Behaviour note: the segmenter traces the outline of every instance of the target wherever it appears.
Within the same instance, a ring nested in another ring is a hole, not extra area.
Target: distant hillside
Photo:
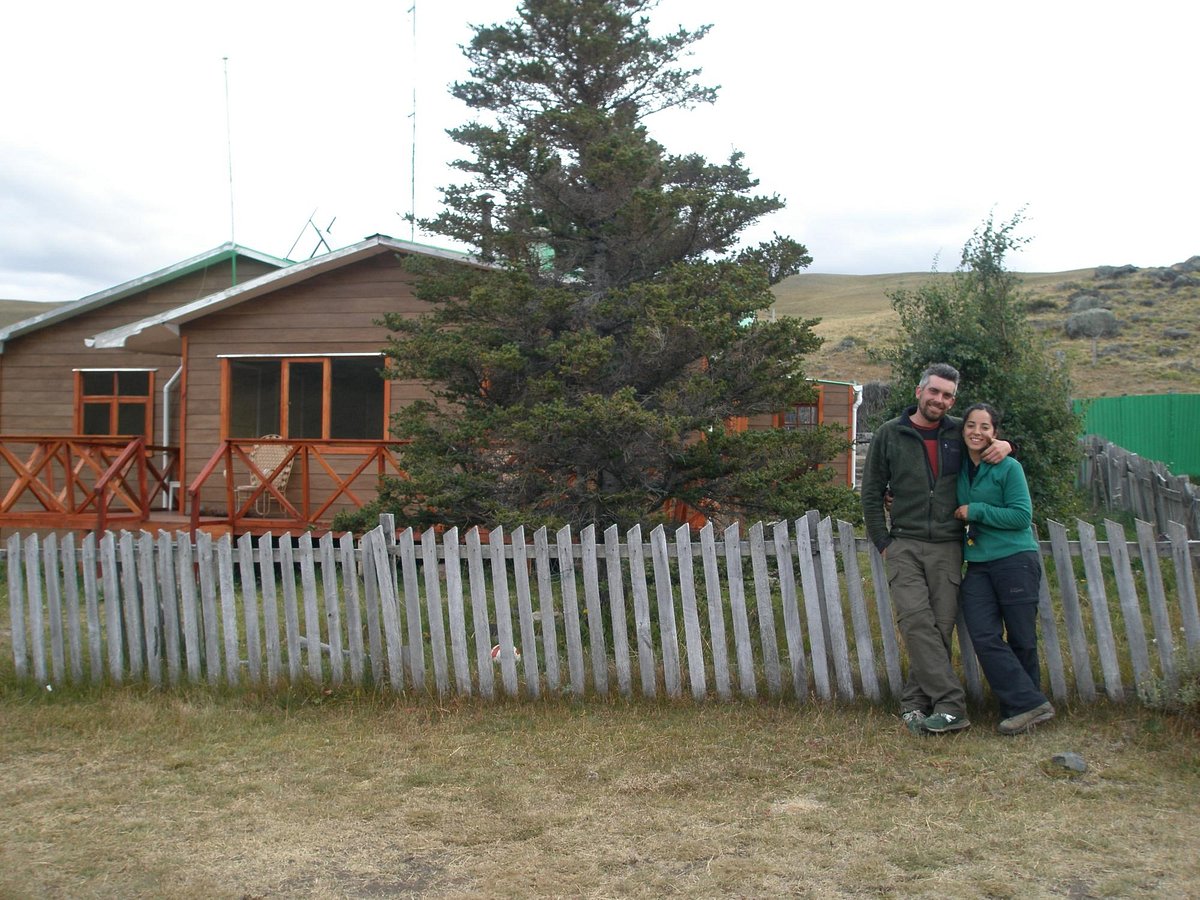
[[[0,300],[0,328],[6,327],[22,320],[36,316],[49,311],[60,304],[13,300]]]
[[[1075,396],[1090,397],[1164,393],[1200,393],[1200,257],[1165,268],[1103,267],[1054,273],[1021,274],[1029,296],[1026,305],[1029,321],[1045,337],[1051,353],[1063,353],[1069,364]],[[821,350],[809,357],[806,370],[809,376],[862,383],[889,378],[888,367],[869,360],[868,349],[885,347],[897,339],[898,317],[891,308],[889,296],[900,288],[910,289],[930,279],[951,277],[944,272],[859,276],[800,274],[776,286],[777,314],[822,319],[815,331],[826,340]],[[1112,315],[1104,318],[1117,331],[1094,342],[1091,337],[1067,337],[1066,326],[1071,316],[1089,308],[1110,310]]]

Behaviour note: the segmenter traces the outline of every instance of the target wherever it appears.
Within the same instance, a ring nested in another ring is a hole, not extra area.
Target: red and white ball
[[[497,644],[491,649],[491,657],[494,663],[500,664],[502,651],[501,645]],[[518,648],[513,647],[512,650],[515,661],[521,661],[521,654]]]

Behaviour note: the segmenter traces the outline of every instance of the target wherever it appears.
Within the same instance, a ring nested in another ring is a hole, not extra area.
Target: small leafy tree
[[[924,368],[932,362],[949,362],[962,374],[956,412],[979,400],[993,404],[1002,414],[1001,433],[1014,442],[1029,482],[1037,519],[1060,518],[1075,513],[1078,502],[1074,487],[1079,459],[1078,439],[1080,424],[1071,407],[1070,383],[1065,364],[1054,361],[1039,335],[1025,321],[1028,294],[1022,290],[1019,276],[1005,269],[1005,256],[1029,241],[1017,233],[1024,214],[1019,212],[1009,221],[998,226],[990,216],[963,247],[960,268],[948,279],[932,280],[915,289],[895,291],[890,300],[900,317],[903,341],[884,356],[891,364],[893,383],[888,416],[897,415],[914,402],[912,393]]]
[[[845,436],[826,429],[811,433],[730,430],[731,419],[785,410],[813,395],[803,376],[803,355],[820,345],[809,321],[759,316],[774,303],[770,286],[812,262],[804,246],[780,235],[758,247],[737,249],[742,230],[784,204],[777,196],[760,195],[738,152],[719,165],[696,155],[671,155],[649,136],[643,120],[657,110],[713,102],[716,90],[695,84],[697,72],[678,63],[708,28],[652,36],[646,15],[657,0],[525,0],[510,23],[478,28],[466,50],[472,79],[451,90],[483,117],[450,132],[471,154],[454,164],[469,180],[443,189],[445,210],[422,227],[476,247],[483,266],[414,261],[431,314],[415,320],[389,315],[391,374],[427,383],[435,400],[411,404],[394,419],[393,433],[410,441],[403,455],[408,478],[388,481],[366,518],[385,508],[413,524],[630,524],[658,519],[668,501],[681,501],[712,513],[791,517],[815,506],[839,515],[855,515],[854,497],[817,466],[845,446]]]

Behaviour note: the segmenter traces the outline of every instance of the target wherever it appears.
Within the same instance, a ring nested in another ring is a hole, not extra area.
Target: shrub
[[[1179,666],[1174,681],[1163,677],[1153,678],[1139,685],[1137,691],[1140,702],[1150,710],[1196,719],[1200,719],[1200,659],[1185,657]]]

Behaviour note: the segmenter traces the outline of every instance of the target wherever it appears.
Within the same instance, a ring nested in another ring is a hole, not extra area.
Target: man
[[[953,367],[940,362],[925,369],[915,393],[917,404],[879,428],[872,437],[866,461],[861,496],[868,535],[885,559],[892,603],[909,658],[909,673],[901,697],[901,718],[913,733],[954,731],[968,727],[964,691],[951,662],[951,643],[956,617],[962,568],[963,524],[955,518],[957,481],[963,454],[960,419],[947,415],[956,398],[960,373]],[[999,462],[1012,451],[1008,442],[994,441],[983,457],[989,462]],[[890,495],[890,530],[885,495]]]

